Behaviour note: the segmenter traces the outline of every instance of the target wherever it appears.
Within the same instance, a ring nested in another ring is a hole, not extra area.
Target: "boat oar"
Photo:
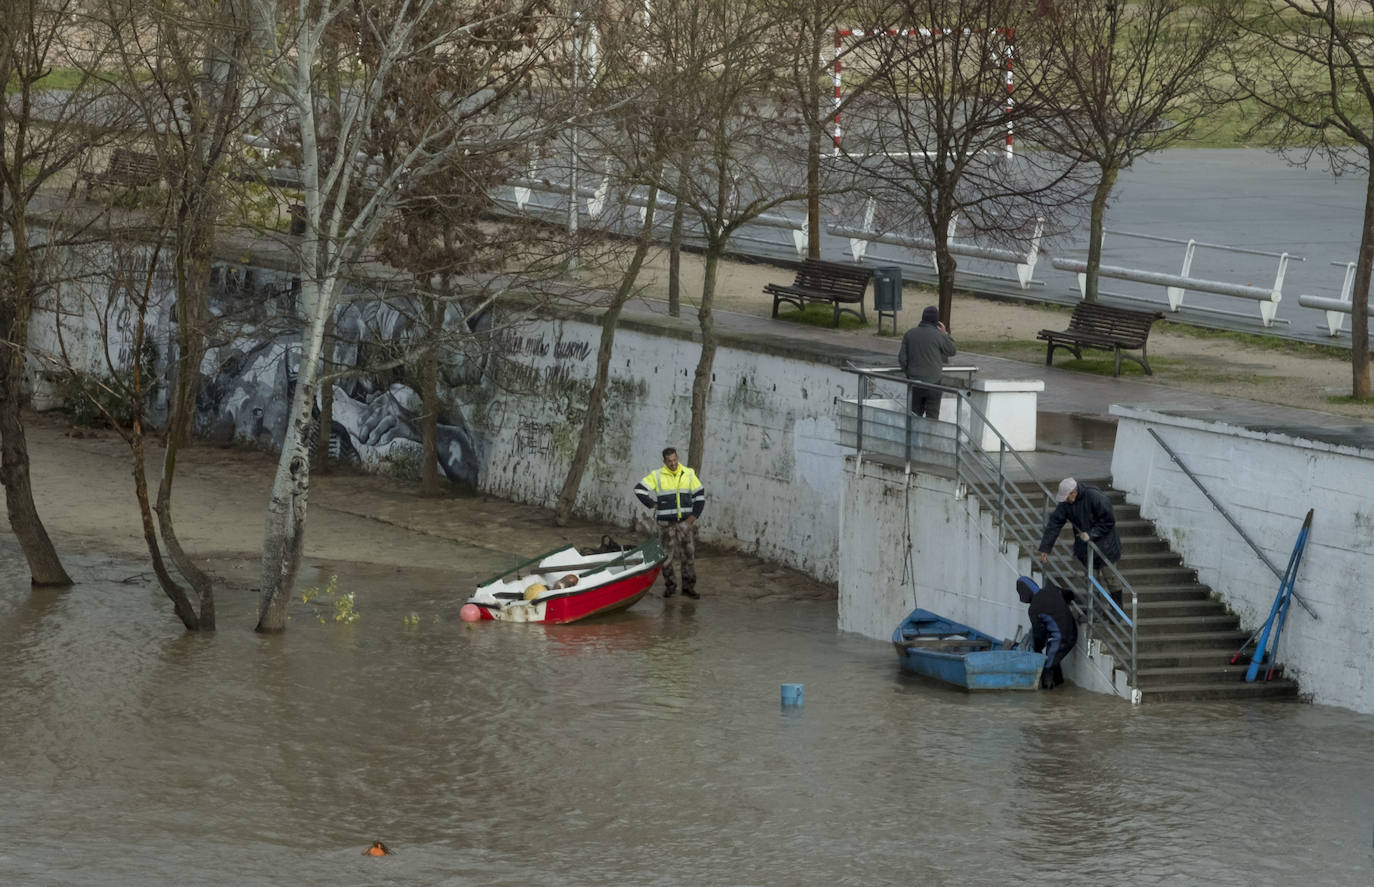
[[[1312,511],[1310,508],[1282,578],[1279,589],[1269,615],[1260,632],[1255,652],[1252,656],[1245,678],[1245,682],[1254,682],[1268,649],[1268,639],[1279,611],[1290,588],[1291,580],[1300,557],[1312,516]]]
[[[1294,595],[1294,587],[1299,566],[1307,538],[1309,534],[1312,517],[1312,510],[1310,509],[1299,536],[1296,548],[1296,557],[1290,574],[1288,578],[1288,592],[1280,609],[1272,643],[1272,652],[1269,658],[1269,667],[1265,677],[1266,682],[1273,679],[1279,641],[1289,607],[1290,602]]]

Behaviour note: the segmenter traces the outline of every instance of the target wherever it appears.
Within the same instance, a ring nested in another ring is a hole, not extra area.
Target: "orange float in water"
[[[374,841],[369,848],[363,851],[363,855],[374,856],[382,856],[389,855],[391,852],[387,846],[381,841]]]

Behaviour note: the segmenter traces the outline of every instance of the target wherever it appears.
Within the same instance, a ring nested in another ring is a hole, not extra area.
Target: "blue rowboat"
[[[892,640],[904,670],[938,679],[968,690],[1036,690],[1046,657],[1041,653],[1010,648],[1012,644],[922,609],[915,609],[893,632]]]

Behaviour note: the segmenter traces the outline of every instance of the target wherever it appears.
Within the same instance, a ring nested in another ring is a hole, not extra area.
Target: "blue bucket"
[[[785,683],[781,685],[781,704],[785,706],[799,706],[803,704],[804,689],[804,685],[799,683]]]

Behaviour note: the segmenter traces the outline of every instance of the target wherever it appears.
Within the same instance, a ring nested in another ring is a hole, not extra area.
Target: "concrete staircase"
[[[1107,479],[1079,479],[1101,489],[1113,503],[1117,530],[1123,545],[1123,557],[1116,567],[1138,593],[1137,684],[1144,702],[1211,699],[1295,698],[1300,690],[1296,682],[1283,676],[1281,664],[1275,671],[1274,679],[1244,682],[1247,660],[1231,666],[1230,659],[1251,635],[1227,609],[1156,533],[1153,523],[1141,517],[1137,506],[1126,503],[1124,494],[1111,488]],[[1068,524],[1052,555],[1066,568],[1072,562],[1070,528]]]

